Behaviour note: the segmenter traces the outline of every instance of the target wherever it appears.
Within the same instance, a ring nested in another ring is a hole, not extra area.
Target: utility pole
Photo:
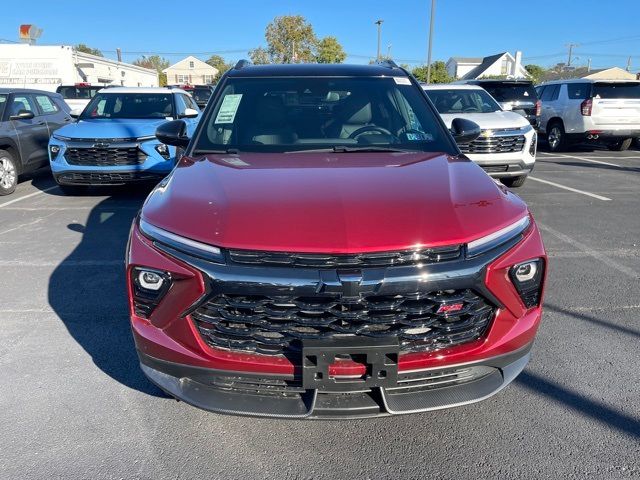
[[[429,84],[431,79],[431,74],[432,52],[432,42],[434,23],[435,8],[435,4],[436,0],[431,0],[430,28],[429,29],[428,51],[427,70],[427,78],[426,83]]]
[[[377,53],[376,60],[379,61],[381,60],[381,26],[384,20],[380,19],[373,23],[377,25]]]
[[[629,56],[628,59],[626,69],[626,71],[630,71],[631,67],[631,56]]]
[[[575,44],[571,43],[567,45],[568,49],[569,49],[568,54],[567,68],[568,67],[572,66],[571,65],[573,48],[579,46],[579,44]]]
[[[592,60],[590,57],[588,60],[587,68],[587,72],[590,72],[591,68],[591,64]]]
[[[392,44],[388,44],[387,49],[387,58],[390,59],[391,59],[391,52]]]

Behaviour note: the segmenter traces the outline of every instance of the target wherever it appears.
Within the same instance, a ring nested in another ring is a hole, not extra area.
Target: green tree
[[[249,51],[249,56],[252,63],[256,65],[267,64],[271,63],[269,54],[267,50],[262,47],[258,47]]]
[[[430,82],[435,84],[438,83],[448,83],[453,81],[453,78],[449,76],[448,72],[447,72],[445,63],[442,61],[436,61],[431,64],[431,75]],[[427,82],[427,65],[423,65],[414,68],[411,72],[416,79],[422,82]]]
[[[81,44],[77,44],[74,48],[76,51],[91,54],[97,56],[103,57],[102,53],[99,49],[90,47],[86,44],[80,43]]]
[[[317,41],[313,28],[310,23],[307,22],[305,18],[299,15],[287,15],[276,17],[267,27],[265,33],[268,54],[272,63],[301,63],[314,61]]]
[[[156,70],[158,74],[159,78],[159,82],[160,86],[167,86],[167,79],[166,75],[161,71],[169,67],[170,62],[163,57],[157,56],[159,55],[154,55],[147,57],[143,55],[143,56],[131,62],[135,65],[145,68]]]
[[[547,71],[546,69],[537,65],[531,64],[525,66],[525,70],[529,73],[531,79],[534,83],[540,83],[544,76]]]
[[[219,55],[213,55],[205,62],[213,67],[217,69],[218,71],[214,80],[214,83],[217,83],[225,72],[233,68],[233,63],[227,63],[223,57]]]
[[[334,36],[327,36],[320,40],[317,45],[316,61],[319,63],[342,63],[346,58],[346,54],[342,46]]]

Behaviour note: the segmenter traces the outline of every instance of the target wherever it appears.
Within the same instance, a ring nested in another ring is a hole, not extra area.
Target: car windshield
[[[512,83],[490,83],[484,82],[480,84],[493,98],[499,102],[504,102],[517,101],[524,102],[529,101],[534,103],[538,100],[536,92],[533,86],[527,83],[522,84]]]
[[[140,119],[173,117],[173,103],[171,93],[110,93],[104,92],[97,95],[87,106],[84,110],[81,117],[83,119],[112,118],[111,119],[117,118]]]
[[[195,153],[231,150],[266,152],[285,152],[309,150],[324,150],[345,151],[350,148],[366,151],[381,149],[424,151],[441,151],[452,153],[452,144],[419,88],[407,78],[373,77],[285,77],[275,78],[253,77],[227,79],[195,142]]]
[[[500,111],[501,107],[497,103],[488,93],[480,89],[453,89],[439,89],[427,90],[427,94],[434,104],[439,113],[444,114],[477,113],[488,113]]]
[[[211,96],[211,90],[209,89],[194,89],[191,93],[192,97],[197,101],[200,102],[204,102],[208,101]]]
[[[613,82],[609,83],[599,82],[593,85],[592,95],[594,98],[613,99],[640,99],[640,83],[630,82]]]
[[[89,87],[64,86],[57,88],[57,93],[60,93],[64,99],[83,99],[88,100],[92,98],[96,95],[98,91],[105,88],[101,86]]]
[[[5,107],[7,103],[7,100],[8,96],[6,95],[0,95],[0,120],[1,120],[4,114]]]

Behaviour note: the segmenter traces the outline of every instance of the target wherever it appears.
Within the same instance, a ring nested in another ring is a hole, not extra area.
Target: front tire
[[[501,183],[510,188],[514,188],[521,187],[525,182],[527,178],[527,175],[520,175],[522,176],[510,177],[500,179]]]
[[[16,161],[10,153],[4,150],[0,150],[0,195],[9,195],[15,191],[18,181],[18,166]]]
[[[609,150],[616,151],[624,151],[628,150],[631,145],[633,138],[626,138],[628,139],[621,140],[619,141],[608,145]]]
[[[567,147],[567,143],[566,136],[563,126],[560,122],[554,122],[547,131],[547,139],[548,147],[551,152],[558,152],[565,151]]]

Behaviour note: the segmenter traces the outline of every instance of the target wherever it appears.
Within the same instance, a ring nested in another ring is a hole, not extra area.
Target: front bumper
[[[143,372],[151,381],[168,394],[193,406],[217,413],[293,419],[318,419],[359,418],[425,412],[479,402],[497,393],[511,382],[525,368],[530,356],[531,342],[514,352],[476,362],[408,372],[399,372],[397,386],[392,388],[377,387],[343,392],[321,391],[317,389],[304,389],[299,376],[254,374],[215,370],[178,364],[158,359],[138,352]]]

